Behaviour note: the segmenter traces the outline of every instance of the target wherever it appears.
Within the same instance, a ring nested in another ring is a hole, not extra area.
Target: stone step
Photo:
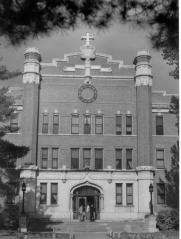
[[[108,239],[107,235],[105,234],[107,233],[97,233],[93,232],[95,233],[91,232],[83,232],[81,233],[75,233],[74,236],[75,234],[75,239]]]

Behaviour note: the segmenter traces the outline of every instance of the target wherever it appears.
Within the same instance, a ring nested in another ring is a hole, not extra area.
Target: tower
[[[139,51],[134,61],[135,67],[135,76],[136,98],[136,103],[137,125],[137,162],[138,168],[137,166],[138,180],[138,213],[144,214],[149,212],[149,206],[150,198],[149,187],[150,183],[153,183],[154,171],[152,165],[153,165],[152,156],[152,103],[151,99],[152,89],[152,80],[151,67],[150,63],[151,57],[148,51]]]
[[[24,72],[23,75],[24,90],[23,107],[23,122],[22,129],[24,141],[24,144],[30,147],[30,149],[26,159],[26,163],[31,164],[36,164],[37,145],[38,131],[38,122],[39,100],[39,96],[40,74],[40,63],[41,57],[39,52],[38,49],[34,48],[28,48],[25,52]]]
[[[25,196],[25,211],[27,212],[34,213],[36,209],[36,197],[37,189],[36,191],[37,183],[37,161],[38,139],[38,126],[39,104],[39,99],[40,77],[40,63],[41,57],[38,49],[34,48],[28,48],[25,52],[25,57],[23,77],[24,92],[23,103],[23,113],[22,136],[24,141],[23,144],[29,147],[29,151],[24,160],[22,169],[20,175],[20,179],[26,183],[27,188]]]
[[[149,52],[145,51],[142,51],[138,52],[136,57],[134,61],[135,67],[135,75],[136,97],[136,101],[137,123],[137,154],[138,166],[152,166],[152,105],[151,101],[152,87],[152,77],[150,61],[151,59]]]

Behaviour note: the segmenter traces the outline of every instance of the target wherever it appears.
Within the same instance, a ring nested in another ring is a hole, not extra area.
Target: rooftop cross
[[[85,41],[86,44],[84,45],[89,46],[90,44],[90,40],[94,40],[93,34],[87,33],[81,37],[81,40],[85,40],[86,42]]]

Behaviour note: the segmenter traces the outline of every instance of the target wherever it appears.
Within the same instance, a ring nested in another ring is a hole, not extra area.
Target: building
[[[113,60],[112,56],[98,53],[91,43],[93,36],[88,33],[81,38],[86,42],[78,52],[65,55],[63,59],[54,59],[49,63],[42,62],[38,48],[28,48],[25,52],[24,72],[21,81],[11,83],[10,92],[15,96],[19,118],[11,122],[12,127],[20,127],[19,132],[7,135],[8,139],[31,147],[27,157],[18,161],[18,165],[21,169],[21,180],[26,182],[27,188],[25,199],[25,211],[42,216],[48,215],[55,219],[78,219],[78,210],[81,205],[93,204],[96,211],[96,219],[105,220],[135,219],[142,218],[150,211],[149,206],[150,198],[149,185],[154,184],[154,196],[153,200],[155,212],[165,207],[165,189],[163,181],[164,177],[164,169],[170,165],[170,149],[177,139],[176,117],[168,111],[171,95],[158,91],[152,91],[151,55],[146,51],[139,51],[131,65],[125,65],[123,61]]]

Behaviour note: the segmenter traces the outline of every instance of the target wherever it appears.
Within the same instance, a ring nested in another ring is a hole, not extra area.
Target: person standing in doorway
[[[90,208],[89,204],[87,204],[86,211],[86,219],[87,221],[90,220]]]
[[[90,209],[90,221],[94,221],[94,208],[93,204],[91,204]]]
[[[84,206],[80,205],[78,213],[79,213],[79,221],[81,222],[83,219],[83,207]]]

